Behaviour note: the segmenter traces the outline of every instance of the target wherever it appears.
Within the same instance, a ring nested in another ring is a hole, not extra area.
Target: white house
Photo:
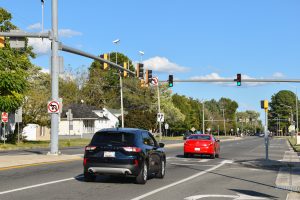
[[[102,109],[98,109],[94,107],[83,104],[73,104],[64,108],[61,114],[61,118],[59,126],[59,135],[80,135],[82,136],[86,134],[92,134],[101,129],[106,128],[112,128],[116,127],[119,123],[119,119],[106,108]],[[67,113],[70,108],[73,115],[73,121],[68,121],[67,117]]]

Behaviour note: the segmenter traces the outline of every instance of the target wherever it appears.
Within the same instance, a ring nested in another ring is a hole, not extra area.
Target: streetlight
[[[296,104],[296,137],[298,134],[298,128],[299,130],[298,123],[298,102],[297,87],[295,86],[291,85],[289,86],[295,88],[295,94],[296,102],[295,100]],[[300,140],[299,142],[297,138],[297,144],[299,144],[300,142]]]
[[[202,105],[202,130],[204,135],[205,133],[205,123],[204,125],[205,122],[204,117],[205,119],[204,114],[204,110],[205,100],[203,100],[201,101]]]
[[[139,51],[140,57],[140,63],[142,63],[142,57],[145,53],[143,51]]]
[[[120,71],[119,75],[120,79],[119,77],[120,81],[120,87],[121,103],[121,116],[122,124],[122,128],[124,128],[124,115],[123,100],[123,91],[122,76],[122,72]],[[117,61],[117,46],[120,42],[120,39],[117,39],[112,42],[116,45],[116,64],[118,64]]]

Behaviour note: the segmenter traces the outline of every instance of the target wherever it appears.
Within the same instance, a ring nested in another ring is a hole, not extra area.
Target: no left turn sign
[[[49,113],[59,113],[60,105],[59,107],[59,102],[55,101],[49,101],[47,105],[48,114]]]

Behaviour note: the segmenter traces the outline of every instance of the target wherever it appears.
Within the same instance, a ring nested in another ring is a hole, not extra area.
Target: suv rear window
[[[188,139],[203,140],[210,140],[210,136],[208,135],[192,135],[188,137]]]
[[[92,145],[98,146],[96,145],[110,144],[118,146],[134,146],[135,136],[135,134],[123,132],[97,132],[93,137],[91,142],[91,146]]]

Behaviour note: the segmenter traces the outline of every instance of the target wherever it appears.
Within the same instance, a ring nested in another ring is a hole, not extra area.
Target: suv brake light
[[[96,146],[86,146],[85,149],[87,151],[95,150],[96,148]]]
[[[124,150],[128,152],[141,152],[141,148],[135,147],[123,147]]]

